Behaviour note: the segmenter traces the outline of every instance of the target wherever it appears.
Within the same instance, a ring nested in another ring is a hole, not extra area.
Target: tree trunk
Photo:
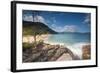
[[[28,36],[28,43],[30,43],[30,36],[28,34],[27,38]]]
[[[36,44],[36,35],[34,35],[34,41]]]

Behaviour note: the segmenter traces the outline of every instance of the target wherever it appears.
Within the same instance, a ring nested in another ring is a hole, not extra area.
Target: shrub
[[[39,44],[43,44],[43,40],[39,40],[38,43]]]
[[[23,49],[28,49],[32,48],[32,44],[28,43],[23,43]]]

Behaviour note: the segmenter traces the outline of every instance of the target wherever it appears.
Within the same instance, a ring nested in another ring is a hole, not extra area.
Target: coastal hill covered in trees
[[[57,32],[51,29],[46,25],[44,23],[38,22],[33,22],[23,21],[23,35],[33,35],[37,33],[38,34],[48,34],[46,33],[51,34],[56,34]]]

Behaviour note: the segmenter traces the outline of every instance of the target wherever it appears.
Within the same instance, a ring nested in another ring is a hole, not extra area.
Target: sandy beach
[[[22,38],[24,43],[33,43],[34,41],[34,36],[28,35],[27,36],[23,36],[23,38]],[[36,39],[38,39],[35,41],[39,41],[43,40],[43,41],[47,40],[50,35],[51,34],[43,34],[41,35],[37,35]]]

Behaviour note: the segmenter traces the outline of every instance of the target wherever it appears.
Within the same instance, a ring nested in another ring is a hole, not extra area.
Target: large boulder
[[[83,46],[82,50],[83,54],[82,55],[83,59],[90,59],[91,57],[91,46],[90,45],[87,45]]]
[[[72,60],[72,58],[70,54],[69,53],[65,53],[61,55],[57,60],[58,61],[65,61]]]
[[[36,47],[29,49],[26,50],[28,51],[23,51],[23,62],[39,62],[52,61],[57,61],[58,59],[58,61],[62,59],[62,57],[64,57],[66,61],[66,59],[70,60],[68,59],[72,60],[73,58],[73,53],[67,48],[63,46],[59,45],[53,45],[42,43],[44,44],[37,44]]]

